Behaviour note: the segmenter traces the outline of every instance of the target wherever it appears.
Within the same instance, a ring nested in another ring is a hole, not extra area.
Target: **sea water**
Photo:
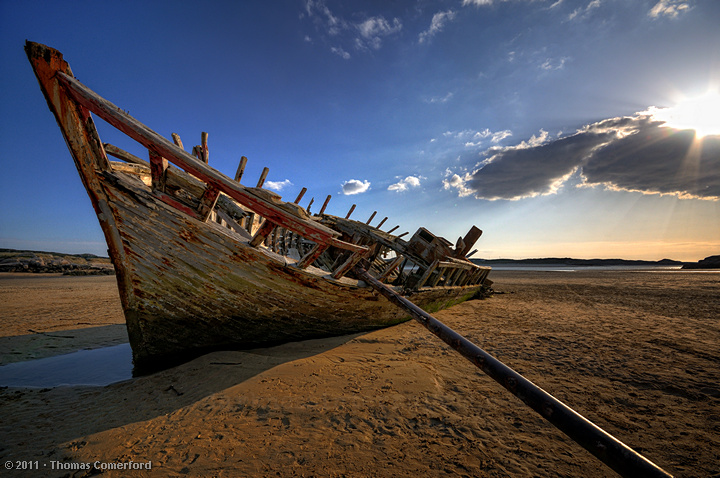
[[[0,386],[19,387],[47,388],[61,386],[103,386],[132,378],[133,374],[132,351],[129,343],[94,349],[86,350],[34,360],[7,364],[0,367]]]

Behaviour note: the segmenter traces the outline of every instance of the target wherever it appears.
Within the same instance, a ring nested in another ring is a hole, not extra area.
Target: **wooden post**
[[[320,211],[319,214],[320,215],[324,214],[324,213],[329,202],[332,196],[330,195],[329,194],[326,198]]]
[[[397,225],[396,226],[388,231],[386,232],[389,234],[393,232],[399,228],[401,226]]]
[[[368,219],[366,223],[368,226],[377,213],[377,211],[374,211],[371,215],[369,219]]]
[[[209,163],[209,159],[208,138],[208,133],[206,132],[202,132],[201,135],[201,144],[202,160],[207,164]]]
[[[182,141],[180,137],[177,133],[173,133],[171,134],[174,144],[178,146],[179,148],[184,150],[184,147]]]
[[[268,167],[264,167],[256,187],[260,189],[263,185],[269,172],[269,168]]]
[[[356,208],[356,204],[353,204],[345,217],[345,219],[349,219],[350,217],[350,216],[355,209]]]
[[[303,187],[302,189],[296,198],[294,202],[294,204],[298,204],[304,195],[307,191],[307,188]]]
[[[401,238],[406,235],[410,233],[409,232],[405,232],[397,236],[398,239]]]
[[[246,166],[248,160],[246,156],[242,156],[237,170],[235,175],[234,180],[239,183],[244,173],[244,170]]]
[[[382,219],[380,223],[376,226],[376,229],[380,229],[381,226],[387,221],[388,217],[384,217],[384,219]]]

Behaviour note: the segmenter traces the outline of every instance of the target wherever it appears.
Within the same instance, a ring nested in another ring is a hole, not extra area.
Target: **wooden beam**
[[[345,217],[345,219],[349,219],[350,217],[350,216],[355,209],[356,208],[356,204],[353,204]]]
[[[144,160],[125,151],[115,146],[108,143],[104,143],[103,146],[106,153],[114,157],[122,160],[128,163],[141,165],[145,166],[149,168],[150,166],[149,162]]]
[[[326,198],[320,211],[319,214],[320,215],[324,214],[324,213],[329,202],[332,196],[330,195],[329,194]]]
[[[344,276],[350,269],[354,268],[357,263],[366,255],[366,251],[358,251],[351,254],[345,262],[332,272],[331,277],[334,279],[338,279]]]
[[[264,167],[256,187],[261,189],[263,185],[269,172],[269,168],[268,167]]]
[[[394,271],[400,264],[405,258],[401,255],[399,255],[394,258],[381,274],[377,278],[377,280],[382,281]]]
[[[298,268],[303,269],[309,266],[328,248],[327,244],[316,243],[308,252],[296,265]]]
[[[416,289],[420,289],[426,282],[437,267],[440,261],[436,260],[427,268],[416,285],[415,287]]]
[[[175,145],[177,145],[179,148],[184,150],[184,147],[182,141],[180,137],[177,133],[171,133],[171,136]]]

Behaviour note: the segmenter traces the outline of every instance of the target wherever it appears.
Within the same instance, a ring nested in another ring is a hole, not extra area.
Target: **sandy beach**
[[[98,470],[72,470],[71,466],[86,463],[151,463],[152,470],[102,470],[105,476],[324,476],[612,477],[617,475],[419,325],[409,322],[370,333],[301,342],[256,350],[215,352],[168,370],[102,387],[0,388],[0,459],[5,465],[4,476],[90,476]],[[720,476],[720,272],[664,272],[610,271],[556,272],[493,271],[495,297],[470,301],[434,315],[676,477]],[[67,277],[55,275],[1,274],[0,279],[0,359],[3,364],[127,342],[114,277]],[[39,470],[16,470],[20,462],[29,462]]]

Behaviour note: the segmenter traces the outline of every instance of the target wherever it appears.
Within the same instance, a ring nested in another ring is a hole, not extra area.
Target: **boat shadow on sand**
[[[62,386],[51,388],[0,387],[0,429],[21,427],[27,430],[23,441],[32,440],[49,456],[55,455],[62,444],[104,431],[170,414],[224,390],[234,387],[282,364],[318,355],[340,346],[366,333],[309,340],[250,350],[218,351],[209,353],[168,369],[104,386]],[[6,443],[0,450],[0,456],[9,460],[23,451],[23,443]]]

